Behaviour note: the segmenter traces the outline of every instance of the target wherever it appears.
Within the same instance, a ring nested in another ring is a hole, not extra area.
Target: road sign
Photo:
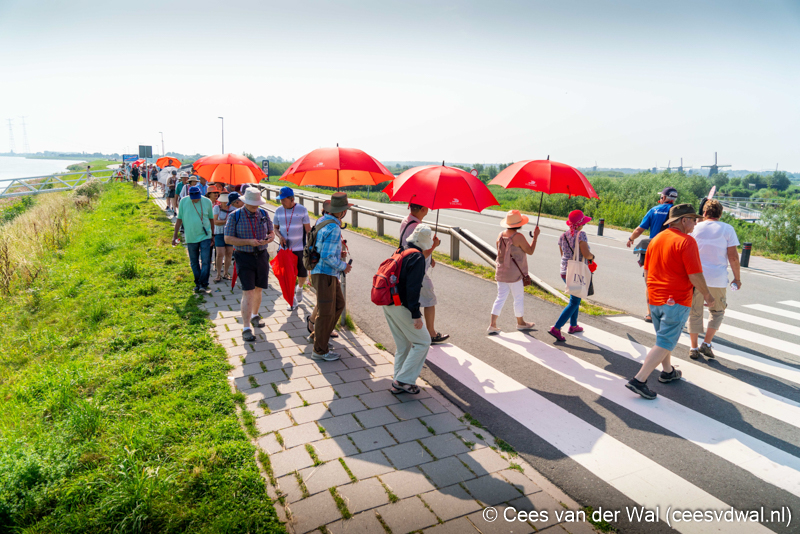
[[[139,145],[139,157],[142,158],[152,158],[152,146]]]
[[[265,159],[263,161],[262,159],[261,165],[262,169],[267,176],[269,176],[269,160]]]
[[[125,164],[127,164],[132,163],[138,159],[139,159],[138,155],[134,154],[124,154],[122,157],[124,165]]]

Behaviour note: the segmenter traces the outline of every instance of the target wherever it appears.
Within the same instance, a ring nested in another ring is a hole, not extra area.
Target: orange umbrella
[[[325,148],[317,149],[303,156],[294,162],[284,173],[281,178],[301,186],[306,185],[328,186],[338,188],[346,186],[367,185],[376,185],[382,182],[394,179],[394,175],[378,160],[358,149],[350,148],[340,148],[338,146],[334,148]]]
[[[181,166],[181,163],[177,158],[164,156],[156,160],[156,165],[162,169],[168,166],[172,166],[178,168]]]
[[[203,157],[194,162],[193,167],[195,173],[205,178],[210,182],[234,185],[240,185],[250,183],[259,183],[266,175],[259,166],[246,157],[233,154],[222,154]]]

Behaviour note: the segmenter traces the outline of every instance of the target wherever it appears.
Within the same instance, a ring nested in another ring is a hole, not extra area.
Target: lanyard
[[[247,219],[250,225],[253,236],[253,239],[258,239],[256,231],[256,226],[255,224],[248,215],[246,215],[246,219]],[[260,215],[260,208],[258,212],[257,210],[255,217],[256,216]],[[245,209],[247,208],[244,209],[249,212],[250,211]]]
[[[293,221],[293,213],[296,206],[296,203],[292,208],[292,210],[289,218],[287,223],[286,213],[286,209],[284,207],[284,220],[286,224],[285,226],[286,228],[285,232],[286,240],[290,239],[289,238],[290,233],[289,232],[291,224]]]
[[[203,229],[207,236],[207,231],[205,227],[202,215],[198,211],[195,203],[193,202],[192,201],[192,205],[194,209],[194,210],[197,214],[200,221]],[[202,208],[202,199],[200,203],[201,205]]]

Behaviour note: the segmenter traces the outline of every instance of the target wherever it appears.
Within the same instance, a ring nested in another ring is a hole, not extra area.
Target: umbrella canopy
[[[177,168],[173,166],[167,166],[160,171],[158,175],[159,182],[166,184],[170,176],[172,171],[176,171],[177,173]]]
[[[282,248],[270,262],[274,276],[278,279],[281,289],[284,298],[290,306],[294,306],[295,288],[297,277],[297,256],[290,250]]]
[[[210,182],[234,185],[240,185],[248,183],[259,183],[266,175],[259,166],[246,157],[233,154],[221,154],[203,157],[197,160],[193,165],[194,172]]]
[[[550,194],[561,193],[573,196],[582,196],[590,198],[599,198],[597,194],[587,179],[578,169],[562,163],[548,160],[526,160],[515,163],[501,171],[488,185],[499,185],[505,188],[523,188]]]
[[[337,148],[325,148],[317,149],[303,156],[294,162],[284,173],[281,178],[300,186],[305,185],[313,185],[339,188],[345,186],[368,185],[376,185],[382,182],[394,179],[394,175],[378,160],[358,149],[350,148]]]
[[[138,159],[131,164],[132,167],[137,167],[145,163],[145,160],[143,159]]]
[[[384,191],[392,201],[403,201],[421,205],[432,209],[453,208],[466,209],[479,212],[487,207],[499,204],[486,185],[473,175],[461,169],[442,165],[429,165],[412,168],[404,172],[393,181]]]
[[[156,160],[156,165],[162,169],[169,166],[176,167],[181,167],[181,162],[177,158],[165,156]]]

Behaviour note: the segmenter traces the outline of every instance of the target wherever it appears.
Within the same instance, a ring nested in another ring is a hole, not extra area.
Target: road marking
[[[744,307],[749,308],[767,313],[769,313],[791,319],[800,320],[800,313],[781,309],[765,305],[759,304],[751,304],[747,305],[744,305]]]
[[[800,302],[791,300],[786,300],[788,301],[782,301],[777,303],[787,305],[789,306],[796,307],[800,308]]]
[[[779,350],[790,354],[796,356],[800,355],[800,344],[793,343],[762,334],[729,325],[722,324],[718,332],[725,335],[741,339]],[[708,321],[703,321],[706,326]]]
[[[800,403],[754,386],[742,381],[714,371],[708,366],[682,360],[678,364],[685,372],[687,383],[693,383],[711,393],[738,403],[793,426],[800,428]],[[592,344],[638,362],[643,362],[649,348],[636,342],[591,326],[583,324],[584,332],[573,335]]]
[[[725,312],[725,316],[752,324],[754,324],[797,336],[800,336],[800,327],[791,325],[768,319],[736,311],[729,308]]]
[[[714,344],[714,354],[719,358],[724,358],[740,365],[746,366],[772,376],[800,385],[800,369],[772,360],[733,348]],[[626,325],[650,334],[654,334],[653,326],[642,320],[628,316],[607,318],[611,321]],[[682,333],[678,343],[691,348],[690,334]]]
[[[651,509],[658,507],[665,522],[668,508],[688,510],[728,510],[730,506],[630,447],[626,445],[466,352],[452,345],[431,346],[427,360],[463,385],[549,443],[603,481],[641,506]],[[771,533],[769,529],[758,523],[727,523],[715,529],[720,532],[756,532]],[[674,529],[687,533],[709,533],[709,525],[704,523],[672,523]],[[640,399],[642,403],[651,402]]]
[[[735,465],[740,467],[766,482],[800,497],[800,459],[792,455],[663,396],[655,401],[645,401],[625,388],[627,379],[593,365],[523,333],[512,333],[490,336],[493,341],[615,403]]]

